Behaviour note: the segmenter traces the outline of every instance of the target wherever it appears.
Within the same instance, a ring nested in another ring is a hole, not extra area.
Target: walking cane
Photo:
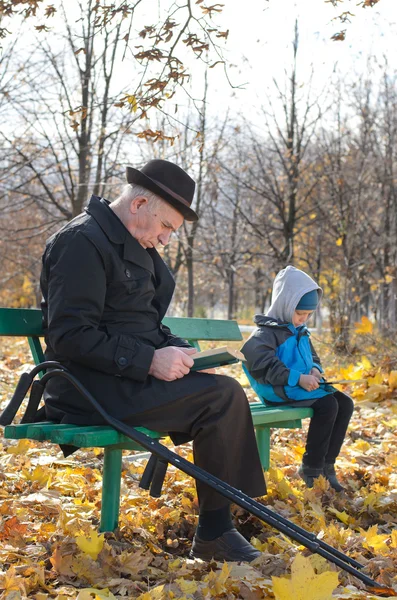
[[[195,479],[201,481],[232,502],[243,508],[264,522],[307,548],[312,552],[321,556],[362,581],[366,585],[381,591],[384,587],[360,571],[363,565],[319,539],[313,534],[273,511],[244,493],[188,461],[147,435],[109,415],[87,389],[60,363],[53,361],[47,361],[37,365],[31,372],[22,374],[11,400],[8,405],[0,416],[0,425],[10,425],[31,386],[32,388],[27,408],[21,423],[33,422],[46,384],[52,377],[62,377],[71,383],[102,417],[106,423],[150,452],[161,459],[163,463],[169,463]],[[48,369],[52,369],[45,373],[41,379],[34,381],[35,375]]]

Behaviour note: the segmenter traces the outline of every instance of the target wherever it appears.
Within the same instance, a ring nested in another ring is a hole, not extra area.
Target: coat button
[[[127,363],[128,362],[126,358],[122,356],[123,357],[119,357],[117,361],[120,366],[125,366]]]
[[[129,269],[126,269],[125,272],[126,277],[129,278],[131,277],[131,273]]]

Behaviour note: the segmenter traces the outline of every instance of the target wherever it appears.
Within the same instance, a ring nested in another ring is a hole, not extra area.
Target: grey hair
[[[154,193],[147,189],[141,186],[133,184],[127,184],[123,189],[120,200],[126,199],[127,202],[130,202],[139,196],[143,196],[147,198],[149,202],[150,209],[154,210],[166,203],[163,199]]]

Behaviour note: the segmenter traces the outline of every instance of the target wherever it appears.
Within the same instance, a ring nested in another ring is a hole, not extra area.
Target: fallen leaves
[[[293,544],[289,538],[259,521],[241,509],[234,510],[238,528],[262,553],[252,564],[208,564],[187,558],[197,521],[198,504],[192,480],[172,467],[168,469],[162,497],[155,500],[137,486],[146,461],[132,462],[124,455],[119,529],[113,533],[99,534],[102,454],[100,449],[81,450],[66,461],[55,445],[35,442],[2,440],[3,446],[0,450],[0,586],[5,600],[20,600],[28,596],[38,600],[110,600],[122,598],[138,598],[142,600],[209,600],[216,598],[251,600],[298,600],[304,592],[304,600],[332,598],[368,600],[376,597],[356,580],[316,555],[307,558],[304,548]],[[337,495],[322,476],[317,479],[313,489],[307,490],[296,472],[303,454],[308,421],[303,422],[303,429],[272,430],[271,470],[267,473],[268,494],[264,500],[266,505],[365,565],[365,572],[392,591],[397,588],[397,527],[397,434],[397,370],[391,370],[392,360],[379,361],[363,346],[362,357],[348,366],[330,368],[326,378],[356,380],[364,378],[367,382],[341,387],[355,397],[356,409],[337,466],[338,474],[347,490],[346,494]],[[240,378],[241,383],[247,385],[238,364],[220,371]],[[192,459],[191,445],[177,448],[179,454]],[[18,348],[18,360],[21,365],[29,359]],[[6,371],[9,379],[8,398],[12,390],[11,371]],[[255,399],[252,389],[244,387],[250,399]]]

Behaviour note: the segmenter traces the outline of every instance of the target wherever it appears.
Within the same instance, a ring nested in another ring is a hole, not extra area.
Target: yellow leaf
[[[363,377],[364,373],[364,371],[362,367],[363,366],[350,364],[347,368],[342,368],[340,369],[341,379],[355,380],[364,378]]]
[[[41,486],[45,486],[49,478],[50,474],[49,470],[38,465],[31,473],[27,470],[22,470],[22,474],[27,481],[36,482]]]
[[[353,449],[363,453],[371,449],[371,445],[366,441],[362,439],[356,440],[353,446]]]
[[[382,374],[378,372],[374,377],[370,378],[368,378],[368,385],[370,386],[375,385],[379,385],[383,383],[383,378]]]
[[[393,276],[389,275],[386,275],[385,277],[385,281],[388,285],[389,284],[393,281]]]
[[[365,316],[361,317],[361,322],[356,322],[355,325],[355,332],[358,334],[368,334],[372,333],[373,329],[373,325],[371,321]]]
[[[20,439],[17,445],[8,447],[6,451],[7,453],[12,454],[26,454],[27,450],[31,447],[31,443],[29,440],[25,439]]]
[[[273,590],[276,600],[332,600],[332,593],[338,585],[338,573],[330,571],[324,572],[318,575],[315,572],[310,560],[299,554],[294,559],[291,569],[291,578],[281,577],[272,577],[273,586]]]
[[[397,371],[395,370],[394,370],[390,372],[388,379],[389,387],[391,387],[393,389],[397,388]]]
[[[128,103],[130,104],[130,108],[131,112],[136,112],[138,107],[136,97],[133,95],[128,95],[127,98]]]
[[[343,238],[341,237],[336,240],[336,244],[337,246],[341,246],[343,242]]]
[[[372,367],[372,365],[368,358],[364,356],[362,356],[360,366],[365,370],[370,370]]]
[[[77,596],[76,600],[116,600],[115,596],[106,588],[101,590],[94,588],[85,588],[81,590]]]
[[[317,214],[316,216],[316,213],[311,213],[313,214],[310,214],[309,218],[312,220],[316,218]]]
[[[382,535],[377,533],[378,525],[373,525],[375,526],[370,527],[367,532],[359,527],[360,534],[364,537],[365,541],[363,544],[364,547],[368,549],[372,548],[373,550],[381,552],[383,551],[386,552],[388,551],[388,547],[385,542],[389,539],[389,535]]]
[[[96,560],[103,547],[104,543],[104,534],[98,535],[97,530],[92,530],[91,535],[87,537],[83,535],[75,538],[77,545],[81,551],[90,556],[94,560]]]
[[[178,585],[183,593],[186,594],[193,594],[197,591],[198,587],[196,581],[189,581],[182,578],[179,578],[174,581],[178,584]]]
[[[267,551],[268,545],[268,543],[266,542],[262,543],[258,538],[254,537],[252,537],[250,541],[251,545],[252,545],[258,550],[261,552],[263,552]]]
[[[181,565],[181,563],[180,559],[176,559],[173,561],[168,562],[168,569],[171,571],[178,569]]]
[[[338,519],[346,525],[349,525],[352,521],[353,520],[345,511],[341,512],[334,508],[330,507],[329,506],[328,510],[336,515]]]

